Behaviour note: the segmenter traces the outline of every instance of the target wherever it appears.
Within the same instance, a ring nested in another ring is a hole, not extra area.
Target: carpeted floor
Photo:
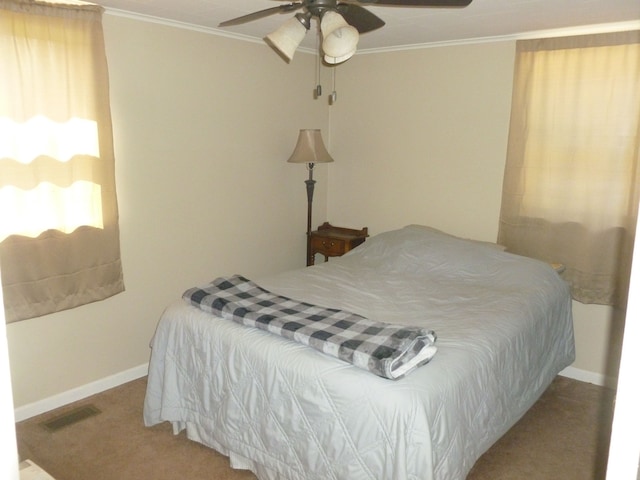
[[[186,439],[184,433],[174,436],[168,423],[147,429],[142,422],[142,407],[146,385],[145,377],[62,408],[21,422],[16,425],[20,458],[32,460],[58,480],[235,480],[256,479],[250,472],[230,469],[227,458],[205,447]],[[608,389],[558,376],[548,390],[527,414],[476,463],[467,480],[575,480],[597,480],[604,479],[614,392]],[[81,406],[90,404],[98,408],[100,413],[52,432],[41,424]]]

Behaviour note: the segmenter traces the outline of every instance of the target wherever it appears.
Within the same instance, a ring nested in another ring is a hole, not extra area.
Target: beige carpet
[[[17,423],[18,446],[21,459],[31,459],[58,480],[233,480],[256,479],[252,473],[230,469],[227,458],[205,447],[190,441],[182,434],[174,436],[168,423],[147,429],[142,422],[142,407],[146,385],[145,377],[54,411]],[[613,396],[610,390],[559,376],[544,395],[520,421],[478,461],[469,476],[469,480],[525,479],[530,480],[595,480],[604,478]],[[102,412],[51,433],[41,424],[79,406],[92,404]]]

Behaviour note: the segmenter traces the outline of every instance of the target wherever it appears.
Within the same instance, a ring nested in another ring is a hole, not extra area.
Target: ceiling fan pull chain
[[[330,96],[329,101],[330,105],[331,105],[335,104],[337,100],[336,81],[336,72],[337,68],[335,66],[333,69],[333,90]]]
[[[316,33],[316,53],[317,57],[316,62],[317,66],[316,67],[316,82],[315,97],[316,99],[322,96],[322,87],[320,83],[321,73],[321,55],[319,39],[320,33],[318,25]]]

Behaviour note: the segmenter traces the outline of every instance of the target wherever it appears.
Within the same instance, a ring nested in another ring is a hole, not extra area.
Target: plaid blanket
[[[385,378],[397,379],[429,361],[436,352],[435,342],[436,336],[433,331],[415,327],[405,327],[372,321],[362,316],[335,309],[321,307],[273,294],[240,275],[218,278],[205,287],[195,287],[187,290],[183,295],[183,299],[205,311],[247,326],[256,327],[309,346]]]

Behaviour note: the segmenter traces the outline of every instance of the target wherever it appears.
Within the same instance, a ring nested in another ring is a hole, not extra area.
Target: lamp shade
[[[291,61],[294,55],[296,50],[303,39],[307,31],[307,27],[295,16],[288,20],[275,31],[266,37],[265,41],[274,48],[289,61]]]
[[[348,24],[345,20],[339,13],[330,10],[324,13],[321,20],[321,29],[323,37],[322,49],[326,57],[340,58],[346,55],[355,53],[356,48],[359,40],[359,34],[356,28]]]
[[[288,160],[289,163],[326,163],[334,161],[326,149],[321,136],[321,131],[318,129],[301,129],[298,138],[297,143],[292,154]]]

